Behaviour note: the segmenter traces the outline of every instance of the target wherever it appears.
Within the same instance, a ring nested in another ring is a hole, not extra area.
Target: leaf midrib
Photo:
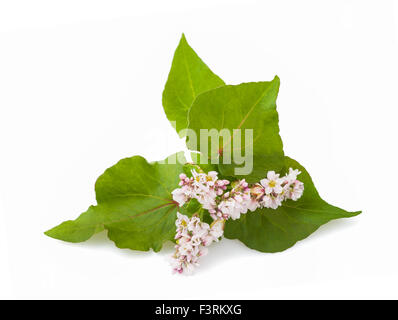
[[[106,225],[120,222],[124,221],[145,215],[146,214],[151,213],[168,206],[173,206],[177,207],[176,203],[172,202],[173,203],[166,203],[158,206],[139,213],[133,216],[129,216],[103,223],[87,224],[83,224],[74,228],[76,230],[82,230],[91,227],[103,226],[105,228]]]
[[[169,199],[156,196],[148,194],[129,193],[123,193],[125,194],[117,194],[111,195],[113,196],[108,199],[105,200],[108,201],[109,201],[113,199],[114,198],[121,198],[138,197],[148,197],[169,202],[174,200],[170,199]]]
[[[190,87],[192,91],[193,100],[194,100],[196,96],[195,91],[193,85],[191,74],[189,70],[188,64],[186,58],[186,52],[184,47],[182,47],[182,53],[184,60],[184,65],[188,76]]]
[[[250,115],[253,111],[256,106],[257,106],[270,90],[272,86],[272,81],[270,84],[264,91],[256,101],[250,108],[246,115],[243,118],[236,129],[240,129],[246,121]],[[223,149],[232,142],[236,133],[235,131],[227,143],[224,144],[222,148]],[[225,112],[225,106],[223,110],[223,116]]]

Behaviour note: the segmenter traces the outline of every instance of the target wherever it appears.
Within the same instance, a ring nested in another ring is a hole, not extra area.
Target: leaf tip
[[[53,233],[54,232],[52,232],[54,228],[48,230],[44,232],[43,233],[43,234],[49,237],[54,238]]]
[[[180,40],[180,44],[185,43],[187,43],[187,41],[186,37],[184,33],[182,33]]]
[[[353,217],[358,215],[362,213],[362,211],[354,211],[356,212],[351,212],[351,216]]]

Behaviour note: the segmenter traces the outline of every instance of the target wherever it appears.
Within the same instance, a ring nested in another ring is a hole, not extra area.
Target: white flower
[[[207,185],[212,186],[214,186],[216,182],[218,179],[218,173],[215,171],[212,171],[208,172],[208,173],[206,177],[206,181]]]
[[[279,174],[277,174],[273,171],[269,171],[267,174],[267,178],[260,181],[261,184],[264,188],[265,193],[268,194],[274,193],[279,194],[281,193],[283,189],[281,185],[283,181],[283,179],[279,178]]]
[[[191,172],[193,179],[193,183],[198,186],[203,187],[204,187],[207,179],[206,180],[207,175],[203,173],[198,173],[196,170],[192,169]]]
[[[178,188],[172,191],[173,200],[177,202],[181,208],[190,198],[190,191],[188,187],[184,186],[182,188]]]
[[[195,197],[202,206],[203,208],[207,210],[211,210],[215,208],[216,206],[216,200],[217,194],[214,189],[204,189],[200,192],[196,192],[196,196]]]
[[[214,239],[216,242],[223,234],[224,230],[225,220],[223,219],[219,219],[212,222],[211,226],[210,234]]]
[[[292,168],[289,168],[289,174],[287,174],[285,178],[287,182],[288,183],[290,184],[296,181],[297,180],[297,176],[301,173],[298,169],[293,170]]]
[[[266,208],[277,209],[282,203],[283,197],[279,195],[275,196],[271,194],[267,195],[267,193],[263,198],[260,204],[262,207]]]
[[[234,220],[237,214],[241,215],[240,214],[239,211],[236,215],[235,210],[235,200],[232,198],[228,198],[230,199],[223,200],[218,206],[218,210],[220,210],[222,214],[222,216],[229,218],[229,217],[233,217]]]
[[[264,187],[260,184],[255,184],[250,190],[250,194],[252,195],[255,200],[259,200],[265,193]]]
[[[251,212],[252,210],[252,212],[256,210],[259,206],[260,205],[258,201],[254,199],[249,199],[251,200],[247,202],[247,207]]]
[[[286,196],[294,201],[296,201],[302,196],[304,189],[304,184],[301,182],[297,180],[290,184]]]
[[[285,181],[283,185],[284,192],[283,193],[285,199],[290,199],[294,201],[296,201],[302,196],[304,189],[304,185],[301,181],[297,180],[297,176],[301,173],[298,169],[294,170],[291,168],[289,168],[289,172],[284,178]]]
[[[177,250],[179,254],[182,255],[186,255],[190,252],[191,252],[193,248],[193,244],[190,240],[189,242],[183,242],[181,245],[179,242]]]
[[[185,228],[187,227],[189,222],[189,218],[187,216],[183,215],[178,212],[177,213],[177,217],[176,224],[177,228]]]
[[[215,241],[215,240],[214,236],[210,233],[207,234],[207,235],[202,238],[202,245],[207,247],[208,246],[214,241]]]

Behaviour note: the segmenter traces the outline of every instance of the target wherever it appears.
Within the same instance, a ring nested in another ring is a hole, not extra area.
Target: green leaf
[[[202,209],[201,205],[197,199],[194,198],[190,200],[181,207],[179,207],[179,211],[180,213],[189,217],[192,217],[193,214],[198,213],[202,210]]]
[[[297,201],[287,200],[282,206],[275,210],[271,209],[259,209],[254,212],[249,212],[237,220],[228,220],[226,224],[224,234],[226,238],[233,239],[238,239],[250,248],[265,252],[277,252],[285,250],[291,247],[297,242],[307,237],[322,225],[334,219],[353,217],[361,213],[360,211],[356,212],[348,212],[344,210],[333,206],[321,199],[316,189],[308,172],[297,162],[290,158],[286,157],[286,168],[299,169],[302,173],[297,178],[304,183],[304,192],[302,197]]]
[[[72,242],[81,242],[88,239],[97,232],[101,231],[105,228],[108,232],[108,236],[118,247],[146,251],[151,248],[155,251],[159,251],[166,240],[173,240],[175,232],[175,225],[177,205],[172,199],[171,191],[177,187],[179,180],[178,176],[181,172],[183,165],[179,163],[183,158],[183,153],[179,153],[168,158],[163,162],[148,163],[145,159],[139,156],[124,159],[105,171],[98,179],[96,183],[97,206],[92,206],[78,218],[73,221],[67,221],[48,231],[44,234],[57,239]],[[175,161],[178,156],[180,161]]]
[[[100,214],[95,206],[90,206],[88,210],[80,215],[76,220],[72,220],[66,221],[55,227],[45,232],[47,236],[64,241],[76,243],[85,241],[89,239],[94,234],[104,230],[104,224],[103,226],[104,218]]]
[[[208,90],[224,85],[223,80],[213,73],[188,44],[183,34],[175,52],[171,68],[163,94],[162,100],[165,113],[167,117],[172,123],[178,133],[182,138],[185,134],[179,131],[187,128],[187,114],[190,107],[197,95]]]
[[[264,177],[264,172],[271,170],[282,172],[284,165],[284,157],[282,141],[279,135],[278,116],[276,109],[276,102],[280,81],[276,76],[273,81],[267,82],[244,83],[239,85],[229,85],[208,91],[198,96],[193,103],[189,112],[189,128],[195,132],[194,136],[188,135],[187,144],[189,149],[199,151],[214,163],[220,159],[219,172],[225,176],[245,177],[248,182],[255,182]],[[217,138],[206,138],[203,134],[203,129],[210,130],[214,129],[221,134]],[[237,172],[236,168],[241,168],[247,165],[248,171],[244,173]],[[245,129],[253,129],[251,141],[250,136]],[[249,161],[253,160],[253,170],[250,171]],[[231,162],[225,157],[231,153]]]

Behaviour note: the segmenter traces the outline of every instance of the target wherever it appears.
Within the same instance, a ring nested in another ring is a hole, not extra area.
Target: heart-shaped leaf
[[[118,247],[146,251],[151,248],[155,251],[159,251],[166,240],[173,240],[175,232],[175,225],[177,205],[171,198],[171,191],[178,186],[179,177],[184,161],[182,152],[168,158],[162,162],[149,163],[143,158],[139,156],[124,159],[105,171],[97,180],[96,185],[97,205],[90,208],[74,221],[67,221],[48,231],[44,234],[57,239],[72,242],[81,242],[88,239],[97,232],[101,231],[105,228],[108,232],[108,236]]]
[[[287,157],[285,159],[287,168],[299,169],[301,173],[297,178],[304,183],[304,192],[302,197],[297,201],[287,200],[277,209],[259,209],[254,212],[249,212],[237,220],[228,220],[225,226],[224,234],[226,238],[233,239],[238,239],[250,248],[265,252],[277,252],[285,250],[291,247],[297,242],[307,237],[322,225],[334,219],[353,217],[361,213],[360,211],[356,212],[348,212],[344,210],[333,206],[322,200],[317,191],[308,172],[297,161]]]
[[[194,136],[188,135],[187,144],[189,149],[199,151],[212,162],[219,161],[219,172],[225,176],[233,176],[243,178],[250,182],[255,182],[264,177],[264,172],[271,170],[281,172],[284,167],[284,157],[282,141],[279,135],[278,114],[276,110],[276,102],[280,81],[276,76],[273,81],[265,82],[244,83],[239,85],[228,85],[208,91],[198,96],[193,103],[188,115],[188,128],[193,130]],[[247,171],[241,169],[246,167]]]
[[[190,107],[197,95],[208,90],[224,85],[224,81],[214,74],[189,45],[183,33],[179,44],[175,52],[171,68],[163,94],[162,100],[165,113],[167,117],[181,137],[186,134],[180,131],[187,128],[187,114]]]

